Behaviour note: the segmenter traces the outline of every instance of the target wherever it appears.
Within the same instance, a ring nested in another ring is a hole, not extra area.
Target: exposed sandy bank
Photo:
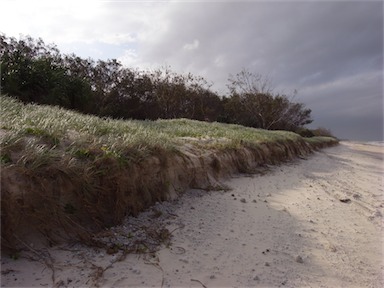
[[[58,149],[56,157],[44,157],[33,166],[18,165],[19,161],[11,161],[17,164],[1,167],[1,202],[2,214],[1,221],[2,249],[16,249],[25,248],[24,242],[34,238],[34,245],[44,246],[61,243],[76,238],[95,246],[93,236],[107,227],[119,225],[127,215],[136,215],[159,201],[175,199],[188,189],[219,190],[226,186],[220,182],[236,173],[256,172],[261,166],[289,161],[297,157],[304,157],[313,151],[313,149],[338,144],[334,138],[314,139],[309,143],[298,135],[291,133],[295,140],[284,137],[279,141],[252,143],[241,143],[232,147],[218,148],[222,143],[215,143],[216,139],[198,139],[181,141],[175,144],[174,150],[168,151],[160,148],[154,149],[152,153],[131,163],[128,156],[122,157],[112,157],[101,148],[91,150],[95,155],[82,159],[78,159],[64,153],[64,147]]]
[[[65,246],[46,249],[36,254],[33,250],[22,252],[18,260],[13,260],[2,254],[2,286],[59,286],[85,286],[130,287],[134,286],[171,287],[256,287],[383,287],[383,217],[384,212],[383,185],[383,148],[355,143],[343,143],[337,147],[329,148],[310,156],[307,160],[298,160],[293,163],[271,168],[265,175],[243,176],[232,179],[226,183],[233,190],[222,192],[211,192],[192,190],[174,202],[157,206],[166,216],[163,223],[172,232],[173,238],[170,245],[156,252],[142,255],[129,255],[119,262],[119,253],[110,256],[103,250],[97,250],[76,245],[71,247]],[[125,228],[116,229],[117,235],[132,223],[126,221]],[[135,225],[146,222],[139,217]],[[33,261],[27,257],[41,260]]]

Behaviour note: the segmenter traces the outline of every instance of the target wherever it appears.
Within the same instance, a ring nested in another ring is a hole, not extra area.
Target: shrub
[[[305,128],[300,128],[295,131],[295,132],[301,136],[304,137],[308,138],[310,137],[314,137],[315,135],[312,130]]]
[[[329,129],[327,129],[323,127],[319,127],[319,128],[312,130],[312,131],[315,137],[316,136],[323,136],[336,138]]]

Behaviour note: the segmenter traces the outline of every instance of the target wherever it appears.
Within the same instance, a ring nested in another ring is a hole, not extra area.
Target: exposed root
[[[207,286],[206,286],[199,280],[195,279],[191,279],[191,281],[194,281],[199,283],[205,288],[207,288]]]
[[[163,287],[164,283],[164,271],[160,264],[160,261],[158,257],[155,253],[148,253],[144,258],[144,263],[150,265],[152,265],[158,269],[162,272],[162,278],[161,287]]]
[[[34,257],[29,255],[25,255],[25,257],[30,259],[34,261],[38,261],[44,264],[47,268],[51,270],[52,274],[51,273],[51,277],[54,288],[56,284],[55,275],[55,270],[54,261],[49,252],[47,251],[38,251],[33,248],[22,240],[16,236],[15,236],[19,242],[23,244],[26,249],[34,255]]]

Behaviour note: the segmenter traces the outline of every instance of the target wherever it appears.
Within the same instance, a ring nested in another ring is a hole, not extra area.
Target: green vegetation
[[[66,153],[80,159],[90,158],[96,155],[96,150],[104,155],[117,158],[130,155],[145,156],[155,149],[159,148],[169,151],[188,140],[188,137],[210,140],[206,141],[206,145],[212,148],[227,148],[247,145],[251,146],[263,142],[291,140],[296,140],[301,137],[294,133],[285,131],[270,131],[245,127],[233,124],[211,123],[185,119],[157,120],[158,121],[121,120],[85,115],[58,107],[29,104],[24,104],[13,98],[1,96],[1,128],[6,136],[1,138],[2,157],[3,163],[11,163],[8,151],[12,149],[23,139],[29,139],[25,149],[32,153],[32,149],[41,157],[51,155]]]
[[[311,111],[302,104],[293,101],[296,92],[292,96],[274,93],[269,80],[245,70],[229,78],[227,95],[220,95],[210,89],[209,81],[191,74],[182,75],[172,72],[169,67],[161,68],[154,71],[140,71],[124,67],[115,59],[105,61],[79,58],[75,55],[62,55],[54,45],[46,45],[43,40],[27,37],[17,40],[0,34],[1,82],[1,93],[10,95],[19,99],[25,103],[33,103],[53,105],[89,114],[116,119],[135,119],[139,120],[178,119],[183,118],[203,121],[229,123],[262,129],[295,131],[312,122]],[[39,130],[30,130],[32,134],[39,133]],[[101,128],[98,133],[104,133]]]
[[[329,144],[331,144],[335,142],[336,141],[337,143],[337,141],[334,137],[328,136],[314,136],[316,137],[305,138],[305,141],[316,146],[316,145],[320,147],[325,147]]]

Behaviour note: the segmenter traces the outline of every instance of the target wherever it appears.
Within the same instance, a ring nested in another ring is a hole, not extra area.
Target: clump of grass
[[[315,148],[321,148],[329,146],[337,145],[339,142],[339,140],[335,138],[327,136],[317,136],[309,138],[304,138],[305,141]]]
[[[101,157],[117,159],[122,166],[137,163],[150,155],[155,154],[160,150],[170,152],[175,151],[187,141],[192,143],[199,149],[219,149],[237,148],[245,146],[257,147],[258,143],[292,140],[297,142],[301,137],[294,133],[283,131],[268,131],[250,128],[232,124],[210,123],[185,119],[161,120],[155,121],[117,120],[82,114],[56,107],[30,104],[24,104],[10,97],[1,96],[0,114],[1,128],[8,137],[1,137],[0,144],[2,151],[1,163],[5,165],[15,163],[37,167],[49,162],[50,156],[52,161],[56,161],[58,157],[68,156],[76,159],[92,161]],[[27,140],[31,143],[18,150],[25,152],[15,153],[7,153],[13,149],[9,139],[15,142]]]
[[[153,121],[117,120],[82,114],[56,107],[29,104],[25,105],[9,97],[1,96],[1,127],[9,133],[21,136],[33,136],[38,137],[44,142],[53,146],[57,146],[66,140],[75,148],[77,145],[78,156],[85,151],[81,144],[87,143],[91,145],[102,147],[109,153],[116,155],[122,155],[127,152],[128,147],[145,154],[155,147],[159,147],[166,150],[171,150],[180,144],[180,137],[190,137],[200,139],[210,139],[215,140],[206,144],[218,148],[236,147],[244,144],[251,145],[260,142],[283,141],[287,139],[296,140],[300,137],[295,133],[283,131],[268,131],[231,124],[211,123],[185,119],[163,120]]]

